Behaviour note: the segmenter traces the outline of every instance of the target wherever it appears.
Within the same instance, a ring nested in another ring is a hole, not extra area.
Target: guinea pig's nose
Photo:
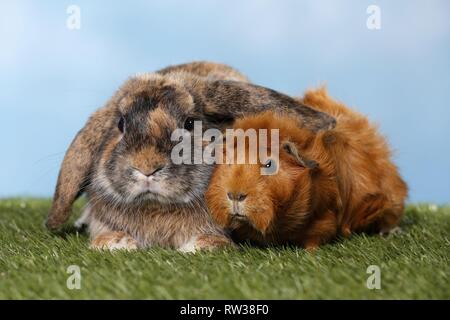
[[[247,194],[241,193],[240,192],[236,193],[228,192],[227,195],[230,200],[235,201],[244,201],[247,196]]]

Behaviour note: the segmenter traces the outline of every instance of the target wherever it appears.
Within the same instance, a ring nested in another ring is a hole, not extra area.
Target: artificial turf
[[[69,228],[62,234],[51,234],[42,225],[50,204],[50,199],[2,199],[0,203],[0,299],[221,299],[450,299],[450,207],[440,207],[425,204],[408,206],[402,225],[402,232],[385,237],[358,235],[322,247],[313,253],[308,253],[298,248],[289,247],[261,249],[246,246],[238,248],[191,254],[184,254],[173,250],[154,248],[132,252],[99,252],[88,249],[88,237]],[[379,266],[381,273],[381,289],[368,289],[366,283],[369,276],[366,269],[371,265]],[[80,289],[68,289],[67,280],[73,273],[66,273],[70,265],[77,265],[81,271]],[[75,210],[80,211],[82,203],[78,203]]]

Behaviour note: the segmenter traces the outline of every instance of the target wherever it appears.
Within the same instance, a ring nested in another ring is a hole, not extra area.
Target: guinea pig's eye
[[[184,129],[189,130],[187,131],[192,131],[194,127],[194,125],[195,119],[191,117],[188,117],[185,121],[184,125]]]
[[[268,168],[272,167],[273,163],[273,161],[272,160],[268,160],[264,165],[264,167]]]
[[[117,125],[120,132],[123,133],[125,128],[125,120],[123,116],[121,116],[119,120]]]

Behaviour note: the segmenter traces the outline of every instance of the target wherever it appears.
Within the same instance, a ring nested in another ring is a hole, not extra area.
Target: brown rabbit
[[[207,187],[213,166],[206,164],[174,164],[171,158],[171,150],[178,142],[172,141],[171,136],[175,129],[182,128],[191,132],[194,120],[201,120],[205,128],[222,128],[234,120],[236,116],[270,108],[286,111],[298,115],[297,122],[315,130],[332,127],[335,121],[331,116],[308,107],[297,101],[274,91],[247,83],[246,77],[229,67],[224,65],[202,62],[166,68],[156,73],[143,74],[130,78],[115,94],[105,106],[94,113],[69,147],[62,164],[51,209],[46,222],[47,227],[52,230],[58,229],[70,216],[72,204],[80,194],[87,193],[88,203],[81,220],[88,225],[93,247],[120,248],[131,248],[157,245],[191,251],[196,249],[221,245],[229,242],[221,228],[217,226],[207,212],[203,194]]]
[[[236,241],[249,240],[261,245],[290,243],[310,249],[331,241],[339,235],[347,237],[354,232],[386,232],[397,226],[403,214],[404,203],[407,195],[407,187],[391,160],[391,154],[387,143],[365,117],[330,99],[325,89],[307,92],[302,102],[336,117],[337,124],[334,130],[320,132],[316,134],[298,126],[292,118],[271,112],[248,116],[236,121],[234,127],[242,129],[279,129],[279,159],[258,160],[259,164],[227,164],[217,165],[206,194],[207,203],[214,218],[221,225],[230,229]],[[260,175],[261,166],[268,168],[276,166],[279,170],[273,175]],[[245,151],[249,152],[248,142]]]

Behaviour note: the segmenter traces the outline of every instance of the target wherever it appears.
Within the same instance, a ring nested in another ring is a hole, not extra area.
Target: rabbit
[[[335,117],[338,125],[332,130],[315,133],[300,127],[292,117],[269,111],[236,120],[234,129],[279,129],[278,158],[260,158],[257,164],[244,163],[218,164],[215,169],[205,196],[208,207],[215,221],[229,231],[236,242],[248,241],[261,246],[290,244],[312,250],[319,246],[333,241],[339,236],[348,237],[353,233],[366,232],[371,233],[376,232],[385,233],[395,228],[401,219],[407,194],[407,186],[392,161],[388,144],[366,117],[331,99],[325,89],[307,91],[301,102]],[[279,170],[274,175],[260,175],[261,167],[275,167]],[[249,153],[249,143],[243,151]]]
[[[87,194],[88,202],[80,220],[87,225],[93,248],[116,249],[132,249],[159,246],[188,251],[213,248],[231,243],[228,237],[209,215],[203,198],[214,166],[205,163],[188,165],[173,163],[170,156],[172,149],[177,142],[171,140],[171,133],[179,127],[191,132],[194,120],[200,120],[205,128],[223,128],[233,122],[236,117],[261,110],[272,108],[297,115],[297,124],[316,130],[327,129],[335,125],[335,119],[280,93],[248,83],[246,78],[230,67],[201,62],[194,65],[175,66],[158,72],[141,74],[130,78],[122,85],[105,106],[94,113],[76,136],[66,153],[60,171],[51,208],[46,221],[47,228],[54,231],[59,229],[69,218],[74,201],[83,193]]]

